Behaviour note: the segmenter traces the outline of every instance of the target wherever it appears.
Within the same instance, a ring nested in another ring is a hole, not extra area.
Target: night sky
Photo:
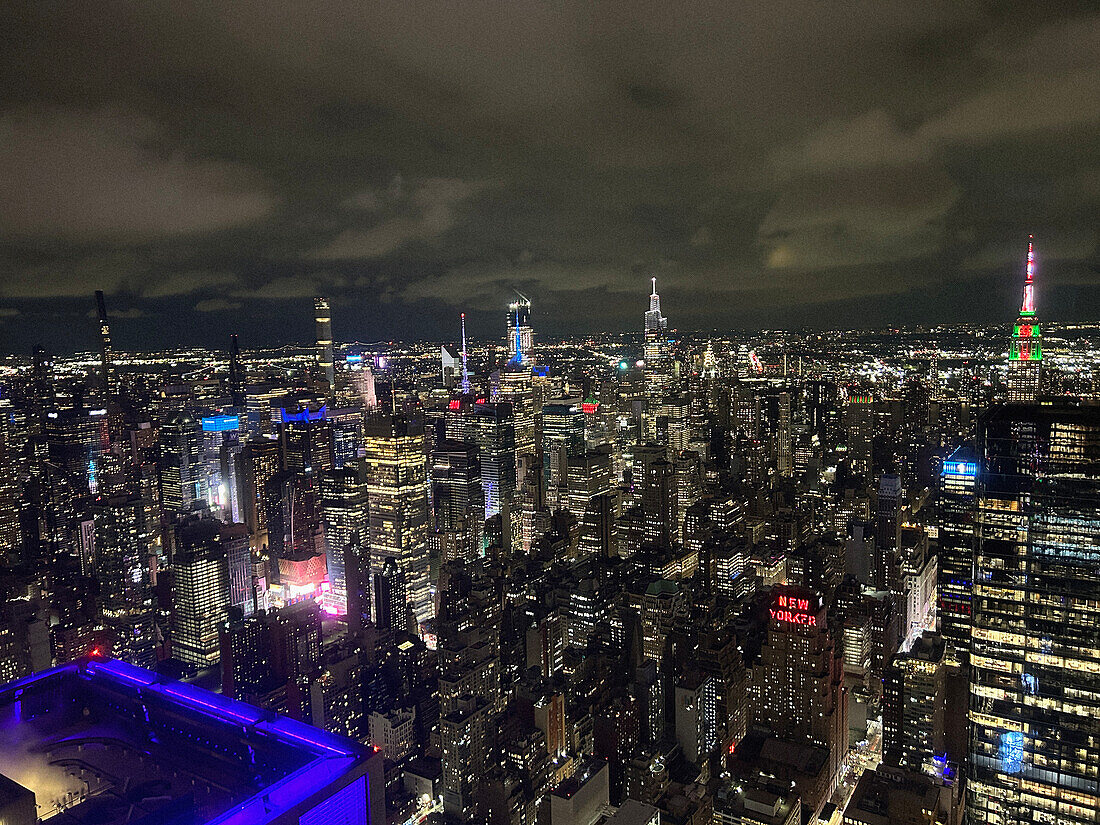
[[[1052,320],[1097,320],[1100,303],[1100,3],[844,0],[614,3],[499,2],[57,2],[8,0],[0,5],[0,350],[23,353],[39,342],[60,352],[95,346],[92,291],[105,290],[119,347],[141,349],[188,344],[222,345],[231,331],[248,347],[311,338],[313,294],[331,296],[336,339],[455,338],[462,309],[475,336],[503,335],[504,307],[515,287],[533,299],[535,330],[549,335],[640,328],[651,274],[656,275],[670,324],[684,330],[1011,320],[1018,302],[1028,232],[1037,236],[1040,316]]]

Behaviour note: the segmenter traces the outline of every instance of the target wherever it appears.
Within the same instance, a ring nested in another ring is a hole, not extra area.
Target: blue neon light
[[[976,477],[978,470],[976,462],[967,462],[949,461],[944,463],[943,475],[951,474],[969,477]]]
[[[1004,773],[1013,774],[1021,772],[1024,758],[1024,734],[1020,731],[1006,731],[1001,734],[999,748],[1000,768]]]
[[[362,363],[365,357],[362,354],[354,353],[347,354],[345,359],[347,363],[351,364],[355,364]]]
[[[237,430],[240,428],[240,424],[239,417],[234,415],[217,415],[215,416],[203,417],[201,421],[203,432],[223,432]]]
[[[549,366],[540,366],[534,366],[532,372],[536,376],[545,378],[550,376],[550,370]]]
[[[284,408],[280,409],[282,423],[297,422],[305,422],[321,420],[325,419],[327,415],[327,405],[323,405],[317,412],[309,411],[308,407],[298,412],[290,413]]]

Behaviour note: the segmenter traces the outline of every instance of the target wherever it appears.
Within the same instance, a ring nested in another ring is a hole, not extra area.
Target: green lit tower
[[[1034,282],[1035,262],[1032,236],[1029,236],[1025,284],[1019,318],[1015,321],[1009,353],[1007,400],[1011,403],[1027,403],[1034,402],[1039,392],[1042,357],[1041,330],[1036,316],[1034,296]]]

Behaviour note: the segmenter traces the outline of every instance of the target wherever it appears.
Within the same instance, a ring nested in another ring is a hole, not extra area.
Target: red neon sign
[[[459,410],[461,407],[461,401],[457,399],[454,399],[449,402],[448,406],[450,410]]]
[[[769,609],[771,617],[777,621],[810,627],[817,625],[816,616],[810,612],[811,608],[810,601],[806,599],[779,595],[776,601],[776,606]]]
[[[582,412],[585,414],[594,414],[597,412],[599,405],[598,403],[593,403],[585,402],[581,404]]]

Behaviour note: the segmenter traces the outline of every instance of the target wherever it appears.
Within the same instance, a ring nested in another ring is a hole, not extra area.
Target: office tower
[[[162,506],[166,514],[172,514],[189,509],[192,503],[200,498],[202,468],[201,453],[203,436],[201,422],[185,410],[173,414],[162,423],[160,431],[160,456],[158,461]]]
[[[517,293],[517,299],[509,304],[507,324],[508,332],[508,349],[509,359],[508,363],[510,367],[529,367],[533,351],[533,330],[531,326],[531,302],[521,294]]]
[[[329,468],[320,473],[320,510],[324,534],[329,587],[324,596],[324,606],[328,612],[344,615],[348,609],[348,584],[346,566],[346,554],[349,546],[361,544],[367,540],[369,495],[365,469],[360,464],[352,462],[340,469]]]
[[[221,540],[222,523],[212,518],[190,517],[176,527],[175,547],[171,564],[172,579],[171,646],[173,657],[200,669],[216,666],[220,658],[218,628],[225,622],[230,601],[229,569],[227,551]]]
[[[945,714],[946,682],[945,644],[943,638],[934,634],[926,633],[918,638],[910,650],[897,654],[887,669],[883,683],[882,711],[883,715],[883,759],[887,764],[904,767],[916,772],[933,767],[933,758],[942,758],[946,748]]]
[[[247,401],[245,369],[241,360],[237,333],[230,336],[230,358],[228,380],[228,385],[231,402],[237,413],[241,414],[245,413]]]
[[[972,448],[964,446],[955,450],[943,464],[940,474],[939,518],[938,601],[939,631],[950,647],[949,655],[959,656],[969,650],[972,610],[973,567],[974,555],[974,517],[978,469],[978,460]]]
[[[646,391],[649,397],[660,399],[670,386],[671,372],[670,354],[667,327],[667,319],[661,314],[660,297],[656,290],[656,278],[652,277],[652,291],[649,297],[649,308],[644,315],[644,373],[646,381]]]
[[[845,687],[841,652],[828,625],[826,609],[817,594],[804,588],[777,586],[772,589],[766,637],[758,660],[752,667],[750,698],[750,722],[765,726],[782,739],[829,750],[828,776],[835,778],[847,752],[848,735],[847,712],[847,691]]]
[[[431,478],[433,521],[434,533],[448,537],[444,540],[455,545],[447,555],[472,560],[483,555],[480,539],[486,516],[481,474],[482,470],[477,446],[468,442],[443,439],[438,441],[432,453]]]
[[[328,299],[323,297],[314,297],[316,337],[316,354],[317,364],[327,387],[327,395],[331,398],[335,393],[335,377],[333,343],[330,306]]]
[[[241,481],[243,491],[241,495],[243,520],[249,530],[252,546],[257,550],[268,545],[268,512],[275,504],[270,500],[277,495],[275,480],[281,471],[281,460],[278,441],[263,437],[250,439],[245,445],[240,455],[242,468]]]
[[[847,453],[853,470],[857,472],[868,472],[872,466],[872,445],[874,433],[874,400],[870,393],[851,390],[848,395],[845,410],[845,423],[847,434]]]
[[[506,402],[483,402],[479,401],[464,410],[462,439],[475,445],[479,451],[480,474],[486,519],[500,514],[504,503],[510,501],[516,493],[517,465],[516,423],[513,416],[514,406]]]
[[[229,606],[240,608],[246,616],[254,611],[255,600],[252,557],[247,526],[240,523],[223,524],[219,533],[219,540],[226,553],[229,579]]]
[[[237,414],[204,416],[201,420],[201,450],[199,459],[201,464],[198,473],[199,498],[203,500],[219,518],[233,522],[240,521],[242,517],[239,495],[238,473],[241,468],[239,458],[242,447],[240,435],[240,418]]]
[[[156,525],[152,523],[146,502],[138,497],[121,493],[97,499],[90,508],[94,523],[94,561],[92,567],[99,584],[98,615],[111,636],[111,656],[141,666],[151,666],[155,660],[154,616],[155,598],[151,581],[151,567],[155,554],[153,543]]]
[[[843,815],[844,825],[882,825],[887,822],[896,825],[946,825],[960,821],[959,784],[946,783],[933,777],[880,764],[876,769],[862,771]]]
[[[285,409],[280,410],[280,437],[285,471],[310,477],[335,466],[334,443],[334,423],[328,416],[327,406],[314,410],[307,406],[300,411],[289,412]]]
[[[456,385],[460,371],[460,360],[450,353],[446,345],[441,345],[441,369],[443,385],[445,388],[450,389]]]
[[[393,557],[387,557],[382,561],[381,569],[374,573],[372,587],[375,624],[380,632],[404,632],[407,627],[408,600],[404,574]]]
[[[668,548],[677,537],[678,513],[678,493],[675,466],[667,460],[665,448],[661,445],[650,444],[637,447],[634,452],[632,471],[635,504],[641,507],[644,514],[644,540]]]
[[[1013,825],[1048,819],[1062,823],[1095,823],[1100,804],[1097,777],[1100,766],[1100,700],[1096,684],[1100,666],[1100,572],[1096,555],[1100,535],[1100,406],[1067,404],[995,406],[979,420],[977,511],[969,707],[971,723],[967,809],[969,821]]]
[[[107,410],[102,408],[94,409],[76,408],[58,409],[47,411],[43,429],[47,444],[48,459],[65,477],[75,495],[98,492],[99,472],[110,443],[109,439]]]
[[[719,696],[718,679],[714,676],[693,670],[678,680],[675,689],[675,733],[684,755],[690,761],[700,765],[719,744]]]
[[[782,476],[788,477],[793,474],[792,409],[792,398],[790,392],[782,392],[777,397],[778,413],[776,432],[776,452],[778,473]]]
[[[394,558],[405,575],[409,599],[420,623],[432,617],[433,609],[429,579],[429,564],[427,542],[428,512],[428,485],[423,424],[400,416],[381,415],[369,419],[364,426],[364,458],[368,473],[369,511],[369,540],[372,564],[377,566],[385,556]]]
[[[881,477],[878,490],[875,528],[875,549],[872,567],[873,584],[877,590],[890,590],[896,593],[900,590],[900,575],[898,553],[901,520],[902,494],[901,478],[897,475],[888,474]]]
[[[113,356],[109,322],[106,311],[104,295],[103,291],[97,290],[95,295],[99,327],[100,347],[100,384],[108,399],[115,397],[118,393],[117,376],[113,363]]]
[[[1025,282],[1022,302],[1018,318],[1014,324],[1008,359],[1007,390],[1007,400],[1011,403],[1027,403],[1034,402],[1039,392],[1041,378],[1042,354],[1041,328],[1036,316],[1034,285],[1035,263],[1033,242],[1029,235]]]
[[[582,398],[555,399],[543,405],[542,414],[543,473],[549,503],[552,507],[565,506],[562,500],[565,490],[569,457],[583,454],[585,449],[584,429],[585,421],[582,405]]]

